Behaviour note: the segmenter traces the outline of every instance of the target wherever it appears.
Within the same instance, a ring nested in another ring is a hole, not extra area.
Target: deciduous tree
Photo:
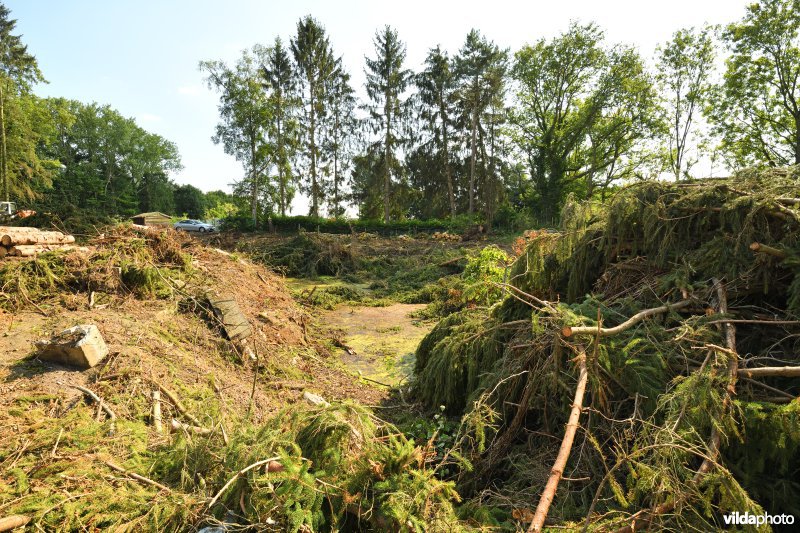
[[[235,157],[244,166],[246,175],[241,185],[249,193],[251,214],[254,225],[257,224],[259,204],[264,191],[264,182],[267,169],[272,159],[272,147],[267,136],[268,130],[273,119],[273,102],[268,98],[261,81],[261,67],[268,62],[269,50],[262,46],[257,45],[250,51],[244,51],[239,59],[234,65],[230,66],[221,61],[202,61],[199,68],[207,73],[207,82],[210,88],[216,89],[220,95],[219,106],[220,122],[217,126],[213,141],[223,145],[225,152]]]
[[[710,106],[715,128],[722,138],[722,147],[732,167],[740,167],[760,163],[775,165],[800,164],[800,0],[762,0],[747,6],[743,20],[728,25],[722,36],[733,54],[728,60],[723,85]]]
[[[682,29],[675,32],[670,40],[658,49],[656,74],[663,116],[663,134],[662,139],[666,142],[665,153],[666,166],[677,180],[689,176],[690,169],[697,161],[700,154],[693,154],[692,148],[698,149],[701,145],[701,132],[698,128],[698,119],[707,101],[711,87],[709,78],[713,70],[715,52],[710,27],[701,30],[689,29]]]
[[[620,46],[606,47],[603,42],[603,33],[594,24],[584,25],[572,24],[567,32],[549,41],[542,39],[532,45],[526,46],[516,53],[512,73],[518,84],[517,104],[512,113],[515,142],[526,158],[536,197],[537,215],[544,220],[554,219],[566,194],[572,190],[586,195],[587,181],[607,170],[620,160],[651,127],[654,107],[654,91],[641,59],[634,50]]]

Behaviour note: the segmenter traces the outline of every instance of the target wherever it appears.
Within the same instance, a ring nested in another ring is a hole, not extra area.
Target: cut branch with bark
[[[626,330],[649,317],[685,308],[691,305],[695,301],[691,300],[684,300],[675,303],[644,310],[634,315],[624,322],[616,326],[608,328],[599,328],[596,326],[565,326],[562,330],[562,335],[567,338],[578,335],[595,335],[601,337],[611,336],[622,332]]]
[[[538,532],[542,530],[550,507],[555,496],[557,488],[567,463],[579,424],[579,420],[583,407],[583,400],[588,379],[588,374],[585,351],[581,350],[576,359],[579,370],[579,376],[574,398],[564,437],[544,490],[541,496],[532,521],[527,533]]]
[[[782,367],[770,367],[748,368],[738,369],[736,374],[740,377],[754,378],[759,377],[800,377],[800,366],[786,366]]]
[[[787,253],[780,249],[757,242],[753,242],[749,247],[753,252],[766,254],[780,259],[784,259],[787,257]]]

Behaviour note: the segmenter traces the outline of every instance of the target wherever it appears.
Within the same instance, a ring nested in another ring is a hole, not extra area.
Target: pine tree
[[[463,122],[469,130],[468,141],[470,156],[469,170],[468,213],[473,216],[475,209],[475,197],[477,189],[477,165],[478,153],[485,150],[485,146],[479,146],[480,137],[483,136],[481,119],[494,97],[493,93],[502,89],[502,83],[497,83],[498,78],[491,73],[500,71],[500,64],[505,63],[505,53],[494,44],[486,40],[477,30],[473,29],[469,33],[455,61],[455,67],[459,83],[458,96]]]
[[[350,75],[345,73],[339,58],[335,72],[331,78],[328,90],[329,110],[324,143],[324,148],[330,168],[331,184],[331,194],[329,198],[329,214],[335,217],[344,216],[345,210],[342,204],[344,200],[344,179],[350,166],[357,139],[359,127],[359,122],[355,114],[357,103],[354,90],[350,84]]]
[[[16,20],[10,19],[10,10],[0,3],[0,181],[4,200],[9,202],[10,196],[9,159],[8,144],[7,102],[16,95],[20,93],[27,93],[33,83],[45,80],[40,72],[35,57],[28,52],[26,45],[22,44],[21,37],[13,34],[16,26]]]
[[[433,144],[441,164],[446,184],[447,196],[451,218],[455,217],[457,212],[455,187],[452,168],[450,147],[451,143],[450,134],[452,127],[453,100],[455,87],[455,78],[451,64],[446,52],[438,46],[429,51],[425,61],[425,69],[415,77],[420,105],[420,116],[427,134],[428,142]]]
[[[336,68],[336,62],[325,29],[309,15],[297,22],[297,34],[291,42],[291,48],[296,64],[303,108],[301,127],[304,140],[304,146],[309,167],[306,189],[311,199],[310,216],[319,216],[319,209],[324,197],[324,188],[319,175],[321,150],[320,135],[321,124],[328,110],[326,92]]]
[[[411,71],[403,68],[406,52],[405,44],[400,41],[396,31],[387,25],[383,30],[377,32],[374,39],[375,59],[366,58],[366,87],[368,95],[372,102],[370,113],[373,131],[380,134],[383,151],[383,189],[384,219],[387,224],[390,220],[392,193],[392,169],[400,166],[394,151],[408,142],[404,132],[407,128],[409,112],[408,100],[402,97],[411,80]]]
[[[300,103],[297,92],[295,70],[288,52],[280,38],[276,38],[273,46],[267,55],[266,62],[262,67],[261,72],[265,88],[269,93],[269,98],[272,104],[272,120],[269,126],[270,134],[274,147],[274,163],[277,169],[278,207],[281,214],[284,217],[294,195],[292,163],[296,156],[298,141],[298,130],[297,113]]]

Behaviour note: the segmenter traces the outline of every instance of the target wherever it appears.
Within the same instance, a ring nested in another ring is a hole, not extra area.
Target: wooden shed
[[[130,217],[134,224],[146,226],[170,226],[173,218],[168,215],[158,212],[149,212],[140,214]]]

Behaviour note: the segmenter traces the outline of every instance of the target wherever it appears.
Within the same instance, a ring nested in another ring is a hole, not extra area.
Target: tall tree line
[[[181,164],[174,144],[146,131],[108,106],[37,97],[32,90],[43,78],[35,58],[16,33],[9,11],[0,3],[0,197],[54,209],[67,206],[120,216],[142,210],[197,212],[201,195],[218,214],[244,210],[256,225],[267,215],[288,214],[298,190],[306,196],[310,216],[343,216],[352,205],[361,217],[388,220],[404,218],[458,218],[491,223],[521,214],[553,222],[567,196],[603,198],[611,188],[626,181],[659,177],[680,180],[696,176],[698,160],[722,160],[729,171],[751,165],[800,165],[800,0],[762,0],[747,6],[741,19],[724,27],[681,28],[648,59],[633,47],[612,43],[597,25],[572,23],[556,37],[535,39],[515,52],[504,49],[474,28],[456,51],[433,46],[418,69],[407,60],[404,38],[390,25],[378,30],[363,63],[365,87],[357,88],[323,25],[310,15],[298,20],[294,35],[246,50],[236,62],[204,61],[200,66],[210,86],[218,92],[220,119],[213,138],[244,167],[230,197],[177,188],[169,176]]]
[[[265,53],[263,67],[250,71],[266,95],[258,100],[265,106],[262,134],[265,165],[274,167],[279,195],[276,203],[268,194],[261,199],[263,212],[287,213],[287,191],[297,187],[309,197],[309,215],[343,216],[347,204],[357,207],[359,216],[376,219],[465,217],[491,223],[499,213],[523,211],[543,221],[554,221],[566,196],[603,197],[616,183],[668,175],[677,180],[689,178],[699,160],[723,157],[729,170],[755,164],[800,164],[799,0],[764,0],[747,8],[743,19],[727,27],[680,28],[648,61],[635,48],[608,42],[603,30],[593,24],[573,23],[557,37],[536,40],[511,54],[473,28],[455,54],[434,45],[416,73],[406,59],[406,43],[390,25],[376,31],[372,53],[364,57],[365,101],[359,102],[341,57],[337,56],[321,23],[309,16],[300,20],[290,43],[291,57],[278,39]],[[715,72],[716,57],[727,54],[726,72]],[[222,91],[220,109],[224,121],[226,105],[234,93]],[[269,182],[271,174],[264,169],[261,179]]]

